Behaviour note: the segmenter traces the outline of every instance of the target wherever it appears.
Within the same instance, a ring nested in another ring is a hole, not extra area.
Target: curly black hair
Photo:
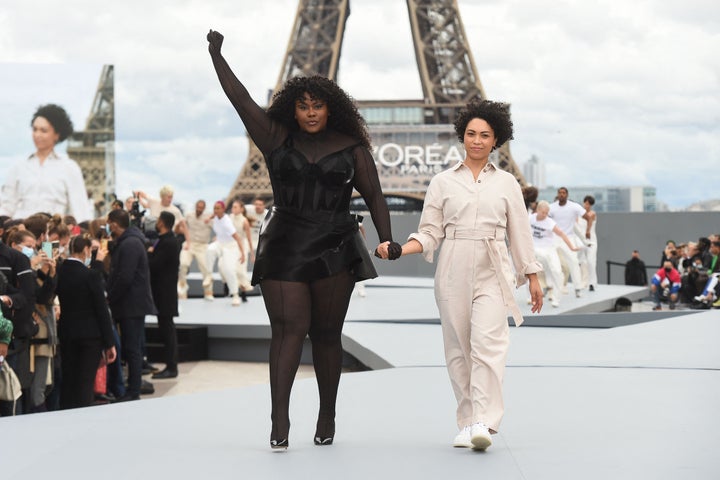
[[[370,148],[370,139],[366,122],[359,112],[355,103],[352,98],[333,81],[325,77],[316,75],[307,77],[295,77],[288,80],[284,85],[273,97],[273,101],[267,111],[270,118],[281,123],[291,131],[298,131],[299,127],[295,118],[295,102],[307,93],[314,99],[323,100],[327,105],[329,114],[328,119],[328,128],[347,135],[357,140],[366,148]]]
[[[496,148],[500,147],[506,142],[513,139],[513,124],[510,117],[509,106],[508,104],[475,98],[468,103],[465,108],[460,110],[454,123],[455,131],[460,142],[463,142],[467,125],[472,119],[477,118],[484,120],[489,124],[493,131],[497,140],[496,144]]]
[[[64,108],[54,104],[48,104],[38,107],[32,118],[31,127],[36,118],[41,117],[45,118],[53,127],[59,136],[58,143],[62,142],[70,136],[73,132],[73,124]]]

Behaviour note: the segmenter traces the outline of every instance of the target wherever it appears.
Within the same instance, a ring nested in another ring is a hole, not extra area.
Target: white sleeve
[[[77,163],[73,160],[69,159],[66,175],[67,183],[66,183],[69,208],[70,214],[74,216],[77,221],[80,222],[92,220],[92,214],[89,207],[87,192],[81,170]]]
[[[17,208],[18,197],[17,188],[18,176],[17,174],[18,170],[17,165],[7,170],[7,176],[0,192],[0,215],[6,215],[12,218]]]
[[[419,242],[422,246],[422,256],[428,263],[432,263],[434,258],[434,251],[439,247],[445,236],[444,227],[443,194],[439,177],[435,176],[431,181],[427,189],[422,212],[417,232],[409,235],[408,240],[413,239]]]

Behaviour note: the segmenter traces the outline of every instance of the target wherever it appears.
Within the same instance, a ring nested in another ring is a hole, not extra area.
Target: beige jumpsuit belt
[[[492,229],[458,228],[452,225],[448,225],[445,231],[445,239],[466,239],[484,242],[490,257],[491,263],[499,282],[503,299],[503,305],[510,310],[516,326],[520,326],[524,320],[521,312],[515,300],[511,287],[503,270],[503,264],[495,244],[496,241],[505,241],[505,227],[499,225]]]

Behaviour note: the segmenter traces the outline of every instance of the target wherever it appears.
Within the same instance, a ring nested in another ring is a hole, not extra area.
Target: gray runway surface
[[[354,297],[343,337],[346,349],[354,349],[370,363],[376,362],[378,370],[343,374],[339,393],[336,442],[328,448],[312,445],[318,392],[314,379],[297,380],[292,393],[290,450],[280,453],[269,450],[269,386],[261,385],[68,411],[0,419],[3,478],[184,478],[393,479],[467,478],[538,479],[720,479],[720,457],[715,451],[720,441],[720,349],[720,311],[687,312],[671,317],[657,313],[657,320],[612,328],[554,327],[511,328],[511,346],[505,383],[506,416],[492,447],[484,453],[452,448],[455,403],[444,366],[441,337],[432,291],[427,281],[408,287],[388,283],[368,286],[368,298]],[[215,330],[235,335],[247,331],[262,332],[267,321],[260,297],[253,297],[247,305],[230,308],[228,299],[183,301],[182,322],[212,324]],[[582,310],[605,295],[613,298],[634,293],[624,287],[598,286],[597,297],[563,298],[564,316],[583,319]]]

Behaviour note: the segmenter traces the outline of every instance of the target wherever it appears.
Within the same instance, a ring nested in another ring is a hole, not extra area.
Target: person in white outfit
[[[575,224],[579,218],[584,218],[587,220],[588,216],[583,207],[577,203],[568,200],[568,190],[564,187],[560,187],[557,192],[557,200],[550,205],[550,211],[549,215],[572,242],[575,246],[582,247],[583,243],[577,236],[574,231]],[[556,237],[556,244],[559,254],[565,262],[570,274],[571,280],[577,297],[582,296],[582,279],[577,252],[572,251],[559,237]]]
[[[429,184],[417,233],[413,233],[402,247],[402,255],[421,253],[427,261],[432,261],[434,252],[442,244],[435,276],[435,294],[441,322],[447,368],[457,402],[456,419],[460,431],[453,441],[453,446],[484,450],[492,444],[491,433],[497,432],[504,412],[502,385],[509,342],[508,311],[512,313],[516,326],[524,320],[512,292],[514,287],[529,281],[533,312],[540,312],[543,296],[537,277],[542,268],[535,259],[527,212],[519,185],[514,176],[489,162],[489,154],[512,137],[512,125],[507,104],[476,99],[460,111],[455,122],[455,131],[466,152],[465,159],[453,167],[435,175]],[[377,249],[383,258],[388,258],[386,246]]]
[[[227,285],[232,297],[232,306],[240,306],[240,299],[238,291],[237,266],[239,262],[244,262],[245,254],[241,237],[237,232],[229,216],[225,214],[226,207],[224,201],[217,201],[213,207],[212,227],[216,236],[214,241],[208,246],[207,255],[207,266],[212,272],[216,258],[218,262],[218,270],[223,280]]]
[[[575,228],[578,237],[584,240],[585,247],[578,252],[579,262],[581,269],[581,274],[583,281],[583,286],[588,286],[590,292],[594,291],[597,284],[597,240],[596,229],[597,217],[596,213],[592,208],[595,202],[594,196],[588,195],[583,199],[583,206],[589,219],[579,218]]]
[[[188,287],[187,280],[188,271],[194,258],[202,275],[202,284],[205,298],[209,300],[213,300],[212,277],[212,270],[207,267],[207,251],[212,232],[212,228],[210,224],[211,214],[205,211],[207,203],[203,200],[198,200],[195,205],[195,212],[188,215],[186,220],[188,235],[183,243],[183,247],[180,254],[180,266],[178,286],[179,298],[187,298]]]
[[[81,169],[77,163],[66,155],[55,151],[56,146],[66,140],[73,132],[73,125],[66,111],[57,104],[42,105],[34,114],[31,122],[32,138],[36,148],[36,152],[12,166],[3,165],[5,180],[0,193],[0,214],[19,219],[25,218],[39,212],[46,212],[51,214],[72,215],[78,222],[89,221],[94,217],[88,202],[88,197]]]
[[[559,307],[559,298],[560,290],[563,284],[563,277],[555,240],[556,236],[560,237],[573,252],[579,250],[549,216],[550,204],[543,200],[536,205],[536,213],[530,214],[530,225],[532,233],[535,256],[542,263],[547,285],[547,296],[553,307]]]
[[[247,302],[246,292],[253,290],[248,273],[248,261],[252,260],[254,256],[254,247],[252,241],[251,226],[246,214],[246,206],[239,200],[233,200],[231,208],[231,219],[236,230],[242,239],[243,246],[246,256],[237,264],[237,276],[242,302]]]

